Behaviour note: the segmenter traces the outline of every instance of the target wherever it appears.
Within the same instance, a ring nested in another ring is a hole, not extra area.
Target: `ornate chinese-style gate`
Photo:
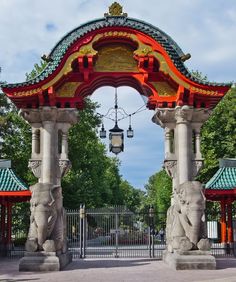
[[[38,179],[38,184],[32,186],[32,222],[27,249],[32,252],[38,252],[42,250],[66,254],[65,242],[66,238],[64,230],[65,218],[62,206],[61,179],[69,168],[67,137],[69,128],[74,124],[78,122],[77,113],[85,107],[85,97],[89,96],[98,88],[102,86],[129,86],[135,88],[139,93],[147,98],[147,108],[155,111],[152,121],[165,129],[165,168],[173,180],[173,187],[194,179],[202,165],[203,161],[200,150],[200,128],[209,115],[211,111],[229,89],[231,85],[204,82],[193,76],[184,65],[184,61],[189,58],[180,48],[172,38],[159,29],[145,22],[127,17],[118,4],[114,3],[110,8],[110,14],[105,14],[103,18],[86,23],[73,30],[61,39],[48,56],[43,56],[48,64],[40,75],[28,81],[21,83],[2,85],[3,91],[21,111],[23,118],[29,122],[32,128],[32,155],[28,165]],[[49,230],[47,225],[48,218],[51,220]],[[34,223],[40,220],[40,228]],[[23,264],[28,267],[28,266],[26,257]]]

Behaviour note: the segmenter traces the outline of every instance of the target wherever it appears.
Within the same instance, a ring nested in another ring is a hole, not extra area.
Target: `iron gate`
[[[162,252],[165,248],[165,239],[163,234],[154,229],[154,223],[157,218],[154,218],[154,214],[146,213],[135,213],[122,206],[123,207],[118,207],[94,209],[85,210],[84,206],[81,206],[80,210],[71,211],[67,211],[67,221],[69,248],[72,253],[74,258],[97,257],[111,257],[115,258],[128,257],[140,257],[161,258]],[[158,217],[160,230],[165,230],[165,226],[166,219],[164,214],[160,214]]]

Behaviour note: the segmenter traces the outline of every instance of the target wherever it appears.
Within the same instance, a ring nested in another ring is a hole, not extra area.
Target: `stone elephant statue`
[[[52,184],[38,183],[30,187],[30,189],[32,192],[32,196],[30,202],[31,215],[30,218],[30,226],[27,240],[26,245],[26,250],[31,252],[40,251],[55,251],[65,253],[67,248],[66,243],[66,218],[64,209],[62,203],[61,186],[53,186]]]
[[[174,200],[174,204],[168,209],[167,216],[167,226],[166,230],[167,242],[167,247],[168,251],[172,252],[175,250],[180,250],[184,251],[193,250],[209,250],[210,246],[209,239],[208,241],[206,232],[205,209],[205,197],[203,193],[203,189],[201,183],[197,181],[188,181],[176,187],[175,191]]]

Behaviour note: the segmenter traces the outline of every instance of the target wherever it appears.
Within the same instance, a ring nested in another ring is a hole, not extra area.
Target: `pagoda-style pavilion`
[[[0,226],[1,226],[0,233],[0,244],[1,250],[5,249],[6,247],[10,245],[11,241],[12,217],[12,206],[16,203],[21,202],[25,202],[30,200],[31,194],[26,184],[21,180],[17,176],[11,167],[11,161],[7,160],[0,160],[0,196],[1,216],[0,221],[1,219]]]
[[[221,159],[219,163],[220,168],[210,180],[206,183],[205,188],[205,195],[208,201],[216,201],[220,202],[221,208],[221,222],[220,220],[221,228],[221,243],[226,244],[226,243],[230,244],[233,243],[232,217],[232,204],[236,199],[236,159]]]

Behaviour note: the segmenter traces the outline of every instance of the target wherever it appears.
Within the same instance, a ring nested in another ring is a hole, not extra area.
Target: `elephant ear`
[[[33,186],[32,184],[29,188],[29,189],[33,194],[33,192],[35,188],[35,183]]]
[[[50,193],[51,199],[52,201],[47,205],[52,206],[55,201],[55,197],[56,199],[58,195],[57,194],[59,193],[61,186],[59,185],[55,185],[50,189]]]

